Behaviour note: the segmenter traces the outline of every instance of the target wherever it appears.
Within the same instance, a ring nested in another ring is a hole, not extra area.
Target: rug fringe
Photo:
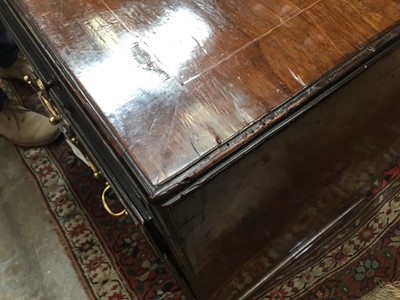
[[[373,291],[361,298],[361,300],[400,300],[400,281],[395,281],[397,282],[389,283],[384,283],[373,290]]]

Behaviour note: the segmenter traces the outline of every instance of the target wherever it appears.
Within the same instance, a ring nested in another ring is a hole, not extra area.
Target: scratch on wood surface
[[[233,52],[226,57],[220,61],[209,67],[205,69],[201,72],[190,78],[184,82],[183,81],[183,85],[185,85],[195,79],[210,71],[224,62],[228,60],[244,49],[267,36],[277,29],[286,24],[293,19],[297,17],[314,6],[318,4],[324,0],[318,0],[312,4],[298,12],[298,13],[289,18],[272,28],[258,37],[252,40]]]
[[[110,7],[104,0],[100,0],[100,1],[108,11],[109,12],[113,15],[116,20],[126,29],[129,33],[134,34],[134,33],[131,28],[129,28],[125,22],[120,18],[118,14],[116,14],[114,10],[110,8]]]
[[[190,138],[189,141],[192,147],[195,151],[200,158],[201,156],[201,155],[196,148],[192,140]]]
[[[289,71],[293,77],[298,83],[304,87],[306,86],[306,85],[299,75],[297,75],[289,68],[288,67]]]
[[[176,118],[178,106],[180,102],[180,98],[179,96],[176,103],[175,103],[173,115],[169,124],[168,131],[166,135],[166,142],[164,143],[164,147],[162,151],[160,152],[161,154],[161,160],[160,171],[157,177],[157,181],[155,182],[159,183],[160,181],[160,177],[165,173],[163,173],[165,162],[165,157],[167,152],[167,148],[171,138],[172,132],[172,128]]]

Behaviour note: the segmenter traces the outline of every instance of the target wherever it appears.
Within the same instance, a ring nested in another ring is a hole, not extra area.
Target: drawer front
[[[122,165],[122,159],[104,140],[103,135],[100,131],[86,115],[82,106],[76,103],[73,94],[67,91],[72,89],[66,84],[67,80],[64,70],[62,73],[60,65],[40,40],[24,15],[14,11],[14,7],[2,2],[0,2],[0,17],[2,22],[12,33],[18,46],[27,57],[36,71],[26,79],[38,90],[41,100],[49,112],[51,124],[63,124],[67,137],[76,137],[82,149],[93,164],[92,168],[96,166],[110,184],[119,195],[124,205],[139,225],[143,224],[152,218],[150,211],[144,203],[144,199],[134,178]],[[66,125],[69,129],[65,129]]]
[[[73,100],[62,89],[57,80],[53,81],[51,87],[46,87],[38,74],[42,72],[35,72],[24,76],[26,83],[32,86],[32,88],[37,90],[39,98],[47,110],[49,115],[49,121],[53,126],[58,126],[63,133],[67,142],[74,154],[86,164],[92,171],[95,178],[105,177],[106,183],[102,195],[102,199],[103,205],[107,212],[116,217],[127,214],[127,208],[115,213],[109,206],[107,201],[108,195],[114,191],[118,194],[118,188],[116,188],[118,179],[106,174],[108,173],[102,166],[101,159],[91,151],[95,146],[91,144],[90,137],[85,133],[85,129],[80,124],[84,123],[79,117],[71,104]],[[143,224],[145,220],[139,211],[135,207],[129,209],[132,217],[136,225]],[[128,205],[121,195],[117,195],[119,200],[125,207]]]
[[[104,140],[100,139],[93,131],[88,121],[82,112],[77,110],[70,95],[58,85],[55,85],[48,90],[51,101],[59,112],[60,124],[69,144],[77,156],[85,162],[91,169],[95,177],[103,177],[108,181],[102,196],[107,211],[115,216],[123,214],[120,212],[115,212],[110,208],[107,207],[106,200],[110,191],[113,190],[117,195],[123,205],[132,217],[134,221],[137,225],[143,225],[148,218],[145,211],[140,212],[132,202],[132,196],[124,193],[121,187],[120,179],[115,173],[116,167],[113,162],[118,160],[118,157],[109,157],[113,156],[111,151]],[[133,198],[138,198],[138,195],[134,195]]]
[[[180,269],[176,262],[170,249],[167,245],[165,238],[161,233],[150,213],[141,211],[132,203],[138,198],[132,198],[130,195],[124,194],[122,187],[124,184],[123,178],[115,176],[119,171],[114,169],[112,162],[117,158],[110,158],[111,151],[104,150],[104,152],[98,149],[106,149],[107,145],[102,145],[105,147],[99,147],[99,141],[94,141],[97,135],[92,135],[91,130],[83,120],[82,111],[76,108],[71,102],[70,96],[58,86],[54,85],[49,92],[50,98],[53,99],[58,111],[60,112],[61,126],[66,126],[64,130],[67,138],[70,142],[78,146],[85,160],[91,160],[88,164],[91,168],[95,176],[101,176],[105,178],[107,183],[103,191],[102,197],[103,205],[108,212],[116,217],[128,213],[140,230],[153,250],[164,262],[187,295],[191,295],[186,282],[182,277]],[[125,210],[116,211],[107,204],[110,190],[114,191]]]

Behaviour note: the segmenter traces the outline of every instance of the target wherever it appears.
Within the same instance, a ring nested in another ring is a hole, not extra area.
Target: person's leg
[[[8,98],[6,93],[0,89],[0,136],[5,137],[13,143],[20,146],[31,147],[41,146],[52,142],[59,136],[60,132],[58,127],[51,125],[47,117],[31,111],[15,103],[11,103]],[[7,79],[16,79],[23,80],[23,75],[29,75],[32,71],[29,62],[20,55],[18,49],[13,40],[0,21],[0,78]]]
[[[20,52],[12,37],[4,26],[0,20],[0,78],[7,79],[16,79],[24,81],[24,75],[30,75],[33,71],[31,66],[29,62]]]
[[[4,108],[6,100],[8,100],[8,99],[7,95],[3,92],[4,91],[0,89],[0,111],[1,113]]]
[[[2,23],[0,21],[0,68],[7,68],[14,64],[17,61],[19,50],[11,36]]]
[[[25,147],[36,147],[45,145],[50,143],[57,139],[60,133],[58,127],[50,124],[48,118],[42,115],[27,109],[11,101],[6,101],[2,111],[0,113],[0,135],[17,145]]]
[[[19,50],[12,38],[3,25],[0,21],[0,68],[6,68],[11,66],[17,61],[18,55]],[[7,95],[0,89],[0,113],[3,109],[7,99]]]

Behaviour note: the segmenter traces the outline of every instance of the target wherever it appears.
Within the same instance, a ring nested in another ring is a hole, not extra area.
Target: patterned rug
[[[184,299],[183,295],[173,277],[163,263],[154,253],[142,235],[128,217],[113,218],[103,208],[101,202],[101,193],[105,185],[105,181],[94,179],[91,172],[72,152],[67,144],[61,139],[56,143],[45,148],[19,149],[21,157],[33,175],[43,194],[45,204],[56,224],[61,238],[90,298],[97,299]],[[331,299],[335,300],[358,299],[383,282],[393,282],[400,278],[400,159],[394,161],[377,181],[367,196],[376,208],[376,213],[364,224],[359,224],[359,220],[355,220],[353,225],[358,227],[342,243],[312,265],[306,267],[296,276],[265,293],[264,299]],[[12,99],[17,99],[33,110],[44,112],[36,97],[29,88],[19,83],[8,83],[0,81],[0,85]]]

